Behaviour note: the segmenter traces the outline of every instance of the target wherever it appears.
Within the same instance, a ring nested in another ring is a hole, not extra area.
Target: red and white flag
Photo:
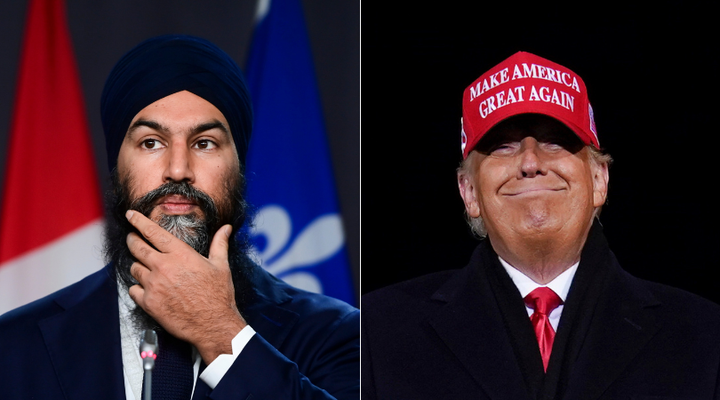
[[[8,150],[5,183],[0,212],[0,314],[57,290],[102,267],[102,204],[92,146],[79,77],[67,25],[64,0],[30,0],[23,41]]]

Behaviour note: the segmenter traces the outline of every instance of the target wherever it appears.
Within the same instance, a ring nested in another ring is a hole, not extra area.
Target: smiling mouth
[[[549,192],[551,193],[560,192],[566,189],[562,188],[544,188],[541,187],[537,188],[530,188],[513,191],[508,193],[504,193],[505,196],[518,196],[532,194],[540,194],[543,192]]]

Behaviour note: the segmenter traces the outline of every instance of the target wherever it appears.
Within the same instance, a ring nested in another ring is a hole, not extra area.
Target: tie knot
[[[562,301],[558,295],[551,289],[547,287],[539,287],[528,294],[524,299],[525,303],[536,312],[538,313],[547,315],[560,305]]]

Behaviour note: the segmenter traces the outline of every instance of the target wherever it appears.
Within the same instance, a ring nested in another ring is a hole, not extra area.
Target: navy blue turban
[[[226,118],[236,147],[241,166],[245,166],[245,160],[252,127],[252,107],[249,93],[241,70],[227,54],[209,41],[195,37],[183,35],[166,35],[149,39],[141,43],[124,55],[114,67],[106,81],[101,100],[101,115],[106,144],[109,171],[115,168],[120,148],[130,124],[137,113],[153,102],[180,91],[186,90],[203,98],[215,106]]]

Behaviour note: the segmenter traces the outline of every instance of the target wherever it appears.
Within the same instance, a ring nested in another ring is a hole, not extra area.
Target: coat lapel
[[[59,295],[56,301],[65,311],[41,321],[39,325],[43,335],[47,349],[59,380],[67,399],[125,399],[118,314],[117,288],[114,280],[110,278],[111,269],[108,267],[90,276],[69,290]]]
[[[563,371],[559,374],[559,385],[545,388],[545,395],[555,398],[555,387],[559,388],[559,394],[566,399],[597,399],[616,379],[658,330],[661,325],[654,315],[654,310],[661,305],[652,294],[634,278],[622,270],[608,246],[599,223],[594,223],[581,257],[581,263],[568,296],[568,307],[563,312],[556,340],[567,341],[566,347],[561,350]],[[556,382],[556,377],[550,377],[559,371],[558,359],[551,359],[547,379]]]
[[[596,222],[592,229],[582,255],[580,268],[574,280],[558,330],[558,334],[547,374],[541,382],[543,398],[587,399],[591,400],[600,398],[660,328],[662,323],[655,318],[655,310],[661,305],[651,293],[634,278],[622,270],[607,244],[600,225]],[[527,399],[536,397],[528,392],[528,385],[534,386],[532,363],[522,367],[512,355],[523,349],[522,335],[514,338],[506,332],[515,315],[504,315],[512,310],[508,304],[501,304],[502,298],[492,295],[493,287],[489,282],[498,277],[492,275],[488,253],[492,253],[487,243],[477,250],[469,267],[453,277],[433,295],[433,299],[445,302],[445,306],[430,321],[430,325],[452,353],[491,399]]]
[[[433,295],[433,299],[447,303],[429,322],[433,329],[452,353],[489,397],[493,399],[530,399],[521,371],[514,356],[514,351],[505,329],[501,312],[486,279],[485,270],[477,267],[477,257],[482,257],[483,247],[490,247],[486,244],[480,247],[473,256],[472,267],[467,267],[451,279]]]
[[[573,364],[567,389],[564,398],[570,399],[581,398],[590,400],[599,398],[606,389],[614,382],[633,359],[661,327],[661,321],[656,319],[653,310],[661,306],[651,293],[623,271],[615,264],[613,270],[609,271],[609,283],[600,298],[596,309],[577,357],[577,361]]]

